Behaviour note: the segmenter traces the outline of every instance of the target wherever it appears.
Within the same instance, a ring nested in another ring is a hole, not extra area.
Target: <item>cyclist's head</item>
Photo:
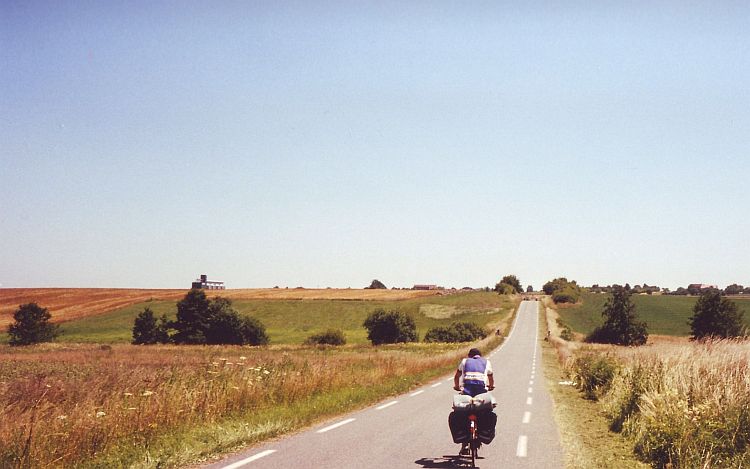
[[[480,356],[481,356],[481,354],[480,350],[476,348],[471,348],[468,354],[469,357]]]

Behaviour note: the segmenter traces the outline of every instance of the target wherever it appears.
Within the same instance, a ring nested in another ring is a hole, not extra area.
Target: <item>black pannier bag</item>
[[[468,412],[453,411],[449,415],[448,421],[454,443],[464,443],[470,440]],[[479,440],[484,444],[488,444],[492,442],[495,436],[495,430],[497,419],[497,414],[488,410],[483,412],[478,412],[475,414],[477,419],[477,435]]]
[[[449,414],[448,418],[449,428],[450,428],[454,443],[464,443],[469,441],[470,437],[468,419],[468,413],[464,412],[458,412],[454,411]]]
[[[484,411],[486,412],[477,413],[477,435],[479,440],[484,444],[488,444],[492,442],[495,436],[495,431],[497,419],[497,414],[491,411]]]

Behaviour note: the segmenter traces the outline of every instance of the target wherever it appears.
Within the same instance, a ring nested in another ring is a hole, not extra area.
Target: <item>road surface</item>
[[[206,467],[211,469],[344,468],[364,469],[375,468],[440,468],[467,467],[468,459],[458,459],[457,454],[460,446],[452,442],[447,422],[453,395],[451,375],[432,382],[409,393],[383,401],[370,408],[336,418],[300,433],[259,445]],[[538,301],[523,301],[511,332],[503,345],[489,354],[494,370],[496,388],[493,392],[498,401],[496,437],[492,444],[481,447],[477,468],[563,468],[558,432],[552,414],[552,401],[546,390],[542,373],[538,329]]]

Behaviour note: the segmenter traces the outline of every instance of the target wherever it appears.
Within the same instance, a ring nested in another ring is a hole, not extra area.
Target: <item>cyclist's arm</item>
[[[456,390],[460,390],[459,381],[460,376],[461,378],[462,372],[461,370],[456,370],[456,372],[454,376],[454,389]]]
[[[494,374],[489,374],[488,377],[489,390],[495,389],[494,388]]]

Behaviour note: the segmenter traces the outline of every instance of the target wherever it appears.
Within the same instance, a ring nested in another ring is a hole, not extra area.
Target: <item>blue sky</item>
[[[491,285],[508,272],[535,286],[564,275],[583,284],[648,283],[674,288],[692,282],[750,284],[749,200],[750,158],[750,5],[740,2],[465,2],[31,2],[0,2],[0,284],[4,287],[185,287],[200,272],[227,282],[228,287],[363,287],[376,277],[390,287],[430,282],[454,287]]]

